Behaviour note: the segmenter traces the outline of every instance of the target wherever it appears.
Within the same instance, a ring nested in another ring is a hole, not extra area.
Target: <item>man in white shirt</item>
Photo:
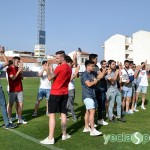
[[[39,107],[39,105],[42,99],[45,97],[47,101],[46,102],[46,115],[48,115],[48,102],[50,93],[51,85],[51,81],[48,80],[47,73],[46,69],[45,69],[48,64],[47,61],[43,61],[42,64],[42,70],[40,70],[38,74],[40,78],[40,84],[37,96],[37,100],[35,104],[35,109],[33,114],[32,117],[37,117],[37,111]],[[50,65],[49,70],[50,68],[50,72],[52,72],[52,68]]]
[[[130,62],[129,64],[129,60],[125,60],[124,63],[124,67],[125,65],[124,69],[121,70],[121,75],[120,77],[121,81],[120,79],[121,83],[122,95],[123,99],[122,104],[122,110],[123,114],[133,114],[133,110],[132,112],[129,108],[129,105],[131,100],[132,94],[132,85],[133,83],[131,82],[134,82],[134,72],[133,70],[129,68]],[[125,105],[126,107],[126,112],[125,109]]]
[[[140,92],[142,93],[142,102],[141,109],[145,109],[143,110],[147,109],[144,107],[145,99],[147,91],[148,84],[148,80],[146,68],[146,63],[142,62],[141,65],[143,65],[144,63],[144,65],[140,71],[138,76],[137,79],[137,84],[136,97],[136,101],[137,103]]]

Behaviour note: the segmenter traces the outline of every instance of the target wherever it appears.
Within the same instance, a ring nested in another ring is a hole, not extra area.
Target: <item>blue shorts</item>
[[[146,94],[147,92],[147,86],[138,86],[136,92],[141,93],[139,92]]]
[[[96,100],[94,100],[90,98],[87,98],[83,100],[83,101],[85,105],[87,110],[91,109],[95,109],[96,107]]]
[[[129,87],[123,86],[122,95],[122,97],[132,97],[132,87]]]
[[[44,89],[40,88],[37,95],[37,101],[42,100],[45,96],[46,100],[49,100],[50,93],[50,89]]]

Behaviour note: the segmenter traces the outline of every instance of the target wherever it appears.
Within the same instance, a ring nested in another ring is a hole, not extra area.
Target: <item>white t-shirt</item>
[[[129,76],[133,76],[134,75],[134,71],[131,69],[127,69],[129,70],[122,69],[121,72],[121,76],[120,77],[122,78],[122,82],[127,82],[125,81],[129,80]],[[128,71],[128,75],[127,73]],[[126,73],[126,71],[127,71],[127,72]]]
[[[76,89],[75,88],[74,83],[74,79],[70,81],[68,86],[68,90]],[[75,69],[77,68],[72,68],[72,77],[75,73]]]
[[[46,89],[51,89],[51,81],[49,81],[47,77],[47,73],[45,70],[40,78],[40,84],[39,88]],[[40,73],[42,70],[39,71],[39,72]]]
[[[142,86],[148,86],[148,79],[146,70],[140,70],[139,74],[137,78],[137,85]]]

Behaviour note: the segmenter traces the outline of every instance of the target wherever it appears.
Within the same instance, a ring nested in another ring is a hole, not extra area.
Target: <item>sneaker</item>
[[[5,126],[5,129],[12,129],[17,127],[17,125],[12,123],[9,123],[9,125]]]
[[[54,142],[54,138],[51,139],[51,141],[48,137],[43,140],[39,142],[42,144],[54,144],[55,140]]]
[[[99,130],[94,129],[94,130],[90,132],[90,136],[97,136],[102,135],[102,132],[97,131]]]
[[[109,124],[103,120],[105,119],[100,119],[102,120],[99,120],[98,119],[97,124],[104,125],[104,126]]]
[[[87,132],[91,132],[91,128],[89,127],[88,129],[84,127],[84,128],[83,132],[86,133]]]
[[[135,112],[139,112],[139,110],[135,108],[132,110]]]
[[[127,121],[123,118],[117,118],[117,121],[124,122],[125,122]]]
[[[96,126],[98,125],[94,124],[94,128],[98,127]],[[90,127],[90,124],[89,125]]]
[[[17,113],[15,119],[18,119],[18,116]],[[21,119],[25,119],[24,115],[23,117],[22,115]]]
[[[146,108],[143,106],[141,106],[141,109],[145,110]]]
[[[64,135],[62,135],[62,140],[66,140],[72,137],[68,134]]]
[[[18,118],[18,124],[27,124],[27,122],[21,119],[19,120]]]
[[[131,114],[135,113],[131,110],[130,109],[127,113],[126,111],[126,114]]]
[[[34,112],[32,115],[32,117],[37,117],[37,112]]]
[[[10,118],[9,121],[9,123],[13,124],[12,123],[12,118]]]

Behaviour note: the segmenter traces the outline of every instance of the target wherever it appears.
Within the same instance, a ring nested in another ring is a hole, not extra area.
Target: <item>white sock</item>
[[[137,103],[135,102],[134,108],[136,109],[137,107]]]

